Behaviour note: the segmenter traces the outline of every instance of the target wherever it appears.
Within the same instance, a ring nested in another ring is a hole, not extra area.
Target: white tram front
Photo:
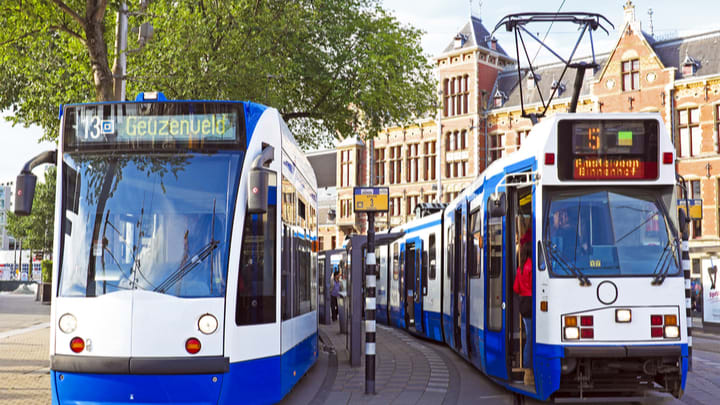
[[[160,95],[141,94],[135,102],[64,105],[57,162],[58,166],[50,356],[53,404],[102,403],[268,403],[280,400],[317,359],[317,200],[315,174],[277,111],[251,102],[169,101]],[[28,212],[34,184],[29,170],[43,159],[33,159],[18,178],[18,210]]]

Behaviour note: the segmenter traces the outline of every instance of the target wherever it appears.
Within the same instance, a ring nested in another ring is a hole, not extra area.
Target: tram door
[[[412,242],[406,244],[405,255],[405,275],[404,279],[405,293],[405,298],[404,302],[405,308],[405,322],[407,328],[416,327],[415,322],[415,291],[416,255],[417,254],[416,243]]]
[[[484,331],[486,365],[488,374],[503,379],[508,379],[507,359],[506,354],[507,350],[505,335],[506,331],[505,308],[506,307],[504,290],[505,286],[505,279],[503,275],[503,217],[489,217],[485,221],[485,230],[487,239],[486,260],[488,268],[484,274],[485,282],[485,333]]]
[[[452,246],[452,264],[453,268],[452,279],[452,284],[453,306],[452,310],[453,314],[453,334],[456,351],[462,352],[463,348],[462,330],[463,324],[463,312],[465,293],[463,286],[463,280],[462,241],[461,237],[462,233],[462,211],[459,207],[454,214],[454,223],[453,227],[454,231],[452,236],[454,240]]]
[[[423,256],[423,242],[421,239],[417,239],[413,252],[415,273],[414,290],[414,326],[416,331],[420,333],[424,333],[423,314],[423,299],[426,287],[423,282],[426,274],[426,267],[423,262],[427,260]]]

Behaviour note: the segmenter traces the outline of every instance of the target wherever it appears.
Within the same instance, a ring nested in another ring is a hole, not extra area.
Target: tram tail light
[[[663,328],[661,327],[651,327],[651,337],[654,338],[659,338],[663,337]]]
[[[83,339],[79,337],[74,337],[70,342],[70,346],[71,350],[75,353],[79,353],[83,351],[85,347],[85,343]]]
[[[651,325],[654,326],[662,326],[663,322],[663,317],[660,315],[651,315]]]
[[[674,157],[672,152],[664,152],[663,155],[663,164],[672,164],[674,161]]]
[[[577,317],[575,316],[567,316],[565,317],[564,318],[566,327],[576,327],[577,325]]]
[[[593,339],[594,337],[594,329],[592,328],[582,328],[581,331],[581,338],[584,339]]]
[[[580,319],[581,326],[593,326],[593,316],[581,316]]]
[[[554,165],[555,163],[555,154],[553,153],[546,153],[545,156],[545,165]]]
[[[541,301],[540,304],[540,310],[543,312],[547,312],[548,310],[548,301]]]
[[[195,338],[188,338],[185,344],[186,351],[191,354],[195,354],[199,352],[201,348],[201,344],[199,340]]]
[[[675,315],[664,315],[664,323],[666,326],[671,325],[677,326],[677,316]]]

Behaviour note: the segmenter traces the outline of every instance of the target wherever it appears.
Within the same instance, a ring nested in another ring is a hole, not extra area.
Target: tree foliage
[[[28,216],[16,216],[13,212],[8,212],[7,221],[7,229],[9,234],[17,240],[23,239],[23,248],[27,249],[47,251],[52,251],[53,247],[55,202],[56,174],[56,168],[53,166],[49,166],[45,174],[45,182],[37,184],[33,202],[32,213]]]
[[[371,137],[388,125],[402,123],[423,115],[432,105],[434,85],[431,68],[419,45],[421,31],[401,24],[380,6],[378,0],[242,0],[222,1],[200,0],[153,0],[147,9],[138,13],[137,2],[129,2],[131,28],[150,21],[154,28],[154,38],[142,50],[131,34],[128,56],[128,95],[139,91],[160,90],[172,99],[228,99],[251,100],[278,108],[302,144],[307,146],[360,132]],[[9,27],[0,34],[0,108],[14,107],[16,123],[42,125],[48,138],[55,138],[58,130],[57,107],[61,103],[109,100],[115,98],[111,62],[114,58],[116,14],[120,0],[5,0],[0,7],[0,26]]]

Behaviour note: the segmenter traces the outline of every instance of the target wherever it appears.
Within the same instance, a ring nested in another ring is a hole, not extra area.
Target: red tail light
[[[553,153],[546,153],[545,156],[545,165],[554,165],[555,161],[555,154]]]
[[[654,338],[662,338],[663,336],[663,328],[661,327],[652,327],[651,330],[651,337]]]
[[[651,325],[654,326],[661,326],[663,323],[663,319],[662,315],[651,315]]]
[[[593,339],[594,337],[594,329],[592,328],[582,328],[581,331],[581,338],[584,339]]]
[[[79,353],[83,351],[85,347],[85,343],[83,339],[79,337],[74,337],[70,342],[70,346],[71,350],[75,353]]]
[[[191,354],[195,354],[199,352],[201,348],[201,344],[199,340],[195,338],[188,338],[186,342],[185,347],[187,352]]]
[[[581,326],[593,326],[593,316],[581,316],[580,320],[581,322]]]
[[[674,161],[672,152],[664,152],[663,155],[663,163],[666,164],[672,164]]]

